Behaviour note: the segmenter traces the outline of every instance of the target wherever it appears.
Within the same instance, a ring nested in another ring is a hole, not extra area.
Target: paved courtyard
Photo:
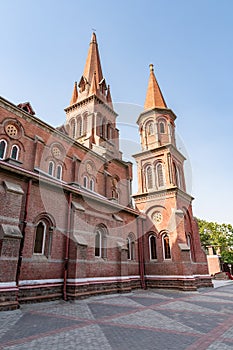
[[[60,301],[26,305],[15,311],[0,312],[0,349],[16,350],[37,349],[41,350],[50,349],[64,350],[68,349],[103,350],[115,349],[154,350],[205,350],[233,350],[233,281],[223,286],[219,285],[213,289],[202,289],[197,292],[181,292],[173,290],[137,290],[127,294],[118,294],[94,297],[74,302],[67,302]]]

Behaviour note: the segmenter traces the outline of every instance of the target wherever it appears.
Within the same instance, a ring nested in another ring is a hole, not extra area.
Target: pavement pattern
[[[130,349],[139,350],[233,350],[233,282],[224,286],[201,289],[196,292],[184,292],[173,290],[150,289],[146,290],[136,290],[130,293],[90,297],[88,299],[69,302],[60,301],[23,305],[19,310],[13,311],[0,312],[0,350],[24,350],[33,349],[70,350],[74,349],[91,350]]]

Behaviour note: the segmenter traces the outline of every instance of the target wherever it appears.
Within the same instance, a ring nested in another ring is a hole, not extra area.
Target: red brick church
[[[119,146],[119,131],[116,125],[117,114],[114,110],[109,86],[104,78],[95,34],[93,33],[82,77],[75,83],[70,104],[65,110],[67,119],[62,127],[54,128],[38,118],[29,102],[16,105],[0,97],[0,190],[1,194],[0,215],[0,309],[13,309],[26,302],[59,299],[69,300],[100,293],[131,291],[133,288],[164,287],[194,290],[201,286],[211,286],[211,282],[204,253],[201,247],[198,229],[192,213],[192,198],[186,191],[183,165],[185,158],[176,147],[175,134],[175,114],[167,106],[154,74],[153,65],[150,66],[150,74],[144,109],[138,118],[142,149],[140,153],[134,155],[138,170],[138,192],[134,196],[135,208],[132,204],[132,163],[124,161]]]

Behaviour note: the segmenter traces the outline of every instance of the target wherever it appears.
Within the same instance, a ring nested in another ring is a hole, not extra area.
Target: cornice
[[[159,153],[160,152],[168,149],[172,149],[171,153],[173,153],[177,155],[177,156],[183,160],[186,160],[185,156],[172,144],[170,143],[148,150],[145,150],[139,153],[137,153],[131,156],[134,157],[136,159],[140,157],[143,157],[149,154],[155,153]]]
[[[176,187],[174,187],[170,188],[156,191],[144,192],[145,193],[136,194],[132,196],[136,202],[146,201],[155,199],[156,198],[161,198],[173,196],[179,197],[185,200],[186,201],[190,202],[195,198],[190,195],[182,190]]]
[[[21,168],[4,162],[3,160],[0,160],[0,170],[18,175],[23,181],[31,179],[36,183],[45,185],[53,187],[58,189],[62,189],[66,192],[75,194],[92,201],[95,201],[105,206],[114,208],[118,212],[127,212],[138,217],[141,213],[137,210],[132,208],[126,207],[118,203],[109,201],[108,199],[98,194],[88,192],[80,186],[72,186],[72,185],[56,179],[48,175],[48,176]]]
[[[71,111],[76,109],[78,107],[82,107],[86,105],[93,100],[93,101],[98,103],[100,104],[110,112],[115,115],[116,118],[118,115],[109,105],[96,95],[94,94],[92,95],[87,97],[80,101],[79,101],[72,105],[65,108],[64,111],[67,113]]]
[[[136,122],[139,126],[141,120],[143,117],[147,117],[148,116],[154,112],[160,114],[170,113],[169,114],[172,118],[174,122],[176,118],[177,118],[175,114],[171,109],[167,108],[152,108],[154,109],[149,109],[142,112],[140,114]]]

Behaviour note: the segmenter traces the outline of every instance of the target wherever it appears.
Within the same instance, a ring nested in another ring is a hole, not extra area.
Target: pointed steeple
[[[110,90],[110,85],[108,85],[107,89],[107,93],[106,98],[108,104],[112,109],[113,107],[112,100]]]
[[[97,87],[96,76],[96,72],[94,72],[91,83],[91,85],[89,93],[90,95],[95,94],[97,94]]]
[[[103,77],[101,65],[100,58],[97,41],[95,32],[94,34],[93,32],[90,45],[86,62],[84,70],[83,75],[87,80],[89,84],[93,81],[92,80],[94,72],[96,72],[96,81],[98,85],[103,78]]]
[[[72,96],[70,101],[70,105],[71,105],[77,102],[78,97],[77,82],[75,82],[73,91]]]
[[[150,64],[150,73],[147,92],[145,103],[144,105],[144,109],[161,108],[167,108],[167,106],[157,81],[155,77],[154,72],[153,64]]]

